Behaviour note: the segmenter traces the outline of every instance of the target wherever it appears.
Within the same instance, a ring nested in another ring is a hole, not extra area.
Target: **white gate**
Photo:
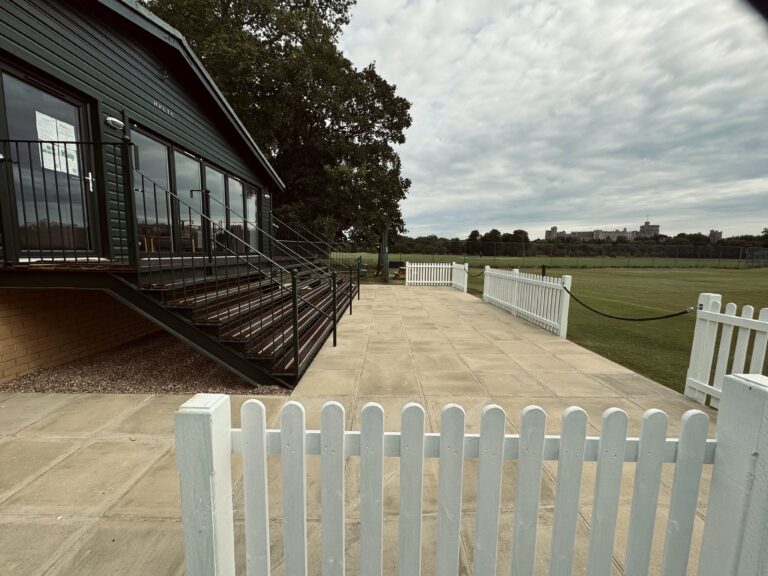
[[[696,325],[694,335],[685,386],[685,395],[703,403],[710,397],[710,404],[716,408],[719,403],[725,374],[736,373],[764,374],[766,353],[768,342],[768,308],[760,309],[757,319],[753,318],[755,309],[749,305],[743,307],[740,315],[737,315],[737,304],[729,303],[721,313],[721,294],[702,293],[699,297]],[[735,329],[738,329],[735,341],[733,337]],[[716,349],[716,362],[713,369]]]
[[[399,549],[399,573],[404,576],[420,574],[424,464],[427,459],[439,460],[436,574],[458,574],[459,565],[463,467],[465,460],[479,459],[477,482],[474,573],[479,574],[534,574],[542,467],[545,460],[558,462],[549,572],[551,576],[571,575],[583,462],[597,462],[587,563],[590,576],[609,575],[613,568],[614,541],[624,462],[636,462],[624,574],[648,574],[663,463],[675,465],[663,555],[662,575],[686,575],[703,465],[714,464],[700,558],[699,576],[764,575],[768,560],[768,426],[768,378],[761,376],[728,377],[725,382],[718,419],[717,440],[707,440],[708,416],[697,410],[683,415],[680,438],[667,439],[667,415],[655,409],[644,414],[640,438],[627,438],[627,413],[615,407],[603,413],[601,437],[587,437],[587,413],[576,407],[564,411],[561,436],[545,436],[546,412],[534,405],[523,410],[521,434],[505,434],[505,411],[494,405],[483,410],[480,434],[465,434],[465,411],[453,404],[442,409],[440,434],[426,433],[424,408],[411,403],[402,410],[400,433],[384,433],[384,410],[375,403],[362,408],[360,431],[345,431],[344,407],[331,401],[322,408],[320,430],[306,430],[304,409],[298,402],[289,402],[281,409],[279,430],[267,430],[265,407],[257,400],[246,401],[241,410],[242,429],[231,429],[229,397],[222,395],[196,395],[176,413],[176,446],[181,485],[187,575],[233,576],[235,563],[230,454],[241,453],[243,460],[246,574],[270,574],[270,537],[267,456],[280,455],[282,474],[282,507],[284,574],[305,576],[308,568],[306,458],[320,458],[321,528],[320,552],[323,575],[345,574],[345,465],[347,458],[360,458],[360,574],[382,575],[383,543],[383,458],[400,458]],[[499,533],[499,520],[505,460],[516,460],[514,523],[511,533]],[[511,539],[512,566],[496,566],[499,539]]]
[[[446,263],[420,263],[406,262],[406,275],[405,282],[406,286],[451,286],[464,292],[467,292],[468,279],[468,264]]]

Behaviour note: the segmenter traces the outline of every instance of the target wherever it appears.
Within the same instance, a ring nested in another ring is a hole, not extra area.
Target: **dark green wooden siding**
[[[104,116],[122,117],[125,111],[129,119],[233,174],[251,184],[262,186],[268,177],[217,103],[195,77],[183,55],[172,47],[94,2],[50,2],[43,0],[3,0],[0,4],[0,58],[42,71],[91,99],[93,138],[105,142],[119,142],[122,134],[103,125]],[[120,158],[104,158],[103,170],[107,183],[110,232],[113,246],[125,246],[125,230],[120,227],[120,212],[125,205],[117,190],[123,179]],[[100,110],[98,119],[95,112],[97,104]]]

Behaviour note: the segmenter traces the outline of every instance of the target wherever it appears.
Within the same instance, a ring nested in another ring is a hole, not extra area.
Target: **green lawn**
[[[570,274],[573,278],[572,292],[593,307],[611,314],[634,317],[653,316],[674,312],[696,305],[699,293],[712,292],[722,294],[724,304],[733,301],[740,307],[750,304],[757,310],[768,306],[768,269],[732,270],[718,269],[634,269],[563,268],[557,270],[557,275]],[[568,339],[635,371],[678,391],[682,391],[688,364],[694,328],[695,314],[665,320],[645,322],[628,322],[609,319],[596,315],[572,300],[570,307]],[[476,294],[482,294],[483,277],[470,277],[469,289]],[[472,268],[469,274],[477,274],[483,268]]]

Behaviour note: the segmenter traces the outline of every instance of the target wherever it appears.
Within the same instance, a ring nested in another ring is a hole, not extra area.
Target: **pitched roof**
[[[140,4],[135,0],[97,0],[101,4],[116,14],[128,20],[180,52],[197,78],[215,100],[254,156],[274,182],[281,190],[285,188],[284,183],[253,139],[212,79],[181,33]]]

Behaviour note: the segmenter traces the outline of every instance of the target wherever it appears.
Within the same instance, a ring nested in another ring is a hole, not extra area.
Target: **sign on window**
[[[77,148],[77,144],[63,144],[67,142],[76,142],[76,131],[74,126],[40,112],[36,110],[36,122],[38,138],[41,142],[41,166],[45,169],[53,170],[57,172],[67,173],[73,176],[79,176],[79,170]]]

